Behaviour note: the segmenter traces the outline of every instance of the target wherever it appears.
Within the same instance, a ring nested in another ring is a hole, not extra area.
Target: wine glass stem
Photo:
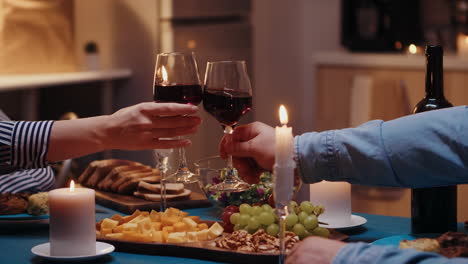
[[[232,180],[234,175],[234,173],[228,173],[233,171],[233,166],[232,155],[228,155],[227,160],[227,168],[229,171],[226,176],[227,178],[227,180]],[[228,138],[227,139],[228,141],[232,141],[232,136],[233,130],[232,126],[225,126],[224,131],[224,132]]]
[[[276,214],[278,215],[279,219],[279,235],[278,233],[279,239],[279,262],[277,263],[281,264],[285,263],[286,257],[285,233],[286,227],[285,222],[287,209],[288,208],[284,207],[282,208],[276,209]]]
[[[153,153],[157,161],[157,166],[160,172],[161,176],[160,185],[161,185],[160,192],[161,197],[160,206],[160,212],[164,212],[165,211],[167,207],[166,192],[166,177],[168,169],[168,156],[163,156],[159,154],[155,149]]]
[[[160,212],[164,212],[167,208],[166,190],[166,172],[165,170],[161,172],[161,182],[160,180],[161,186],[161,193],[160,191],[161,197]]]
[[[187,168],[187,164],[186,153],[185,148],[182,147],[178,149],[179,153],[179,164],[178,169],[181,170],[181,169],[184,170]],[[182,139],[182,137],[179,137],[177,138]]]

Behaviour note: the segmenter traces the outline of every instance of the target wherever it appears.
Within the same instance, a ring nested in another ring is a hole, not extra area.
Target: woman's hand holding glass
[[[202,90],[196,60],[193,53],[188,53],[174,52],[172,53],[161,53],[157,55],[154,77],[154,101],[159,102],[172,102],[180,104],[197,105],[202,101]],[[179,158],[176,172],[171,176],[178,182],[189,183],[197,180],[194,173],[189,170],[186,158],[185,149],[180,147],[179,152]],[[176,133],[167,137],[179,136]]]

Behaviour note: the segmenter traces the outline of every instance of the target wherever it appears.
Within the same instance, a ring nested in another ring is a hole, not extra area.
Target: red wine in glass
[[[248,75],[245,61],[218,61],[216,62],[208,62],[205,74],[203,97],[203,104],[206,111],[216,118],[222,126],[227,138],[232,138],[233,128],[242,116],[252,109],[252,92],[250,80]],[[227,161],[227,165],[225,169],[225,177],[222,182],[211,186],[208,190],[216,192],[220,191],[227,192],[241,192],[249,189],[250,185],[240,179],[232,163],[232,156],[228,154]]]
[[[220,90],[205,90],[203,94],[203,101],[204,109],[213,116],[223,125],[232,127],[236,125],[241,117],[252,109],[252,97],[249,93],[232,91]]]
[[[172,102],[176,103],[185,104],[198,105],[202,100],[202,90],[201,85],[197,84],[184,84],[166,85],[162,85],[156,84],[154,87],[154,98],[153,98],[155,102]]]
[[[202,99],[202,88],[199,76],[197,64],[194,53],[173,52],[171,53],[161,53],[157,55],[155,69],[154,73],[153,98],[155,102],[176,103],[182,104],[199,105]],[[188,167],[184,148],[178,148],[179,154],[178,167],[176,172],[169,177],[179,182],[188,183],[197,182],[198,178],[196,174],[192,173]]]

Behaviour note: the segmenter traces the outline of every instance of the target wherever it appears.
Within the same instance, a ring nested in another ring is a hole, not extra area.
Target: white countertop
[[[57,73],[39,74],[29,74],[7,75],[0,75],[0,91],[30,89],[45,87],[89,82],[103,81],[129,78],[132,73],[130,69],[114,69],[116,70],[102,71],[74,72]]]
[[[354,53],[343,51],[326,51],[322,52],[318,52],[312,56],[312,63],[316,65],[338,66],[361,67],[410,68],[413,69],[425,69],[425,58],[424,54],[409,55],[405,54],[393,54],[371,53]],[[444,70],[457,70],[464,71],[468,70],[468,57],[462,57],[448,54],[444,56]]]

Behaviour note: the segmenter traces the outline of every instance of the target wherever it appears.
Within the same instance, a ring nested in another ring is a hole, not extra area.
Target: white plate
[[[45,243],[34,246],[31,250],[33,254],[52,260],[62,260],[66,261],[75,260],[87,260],[96,258],[112,252],[116,249],[115,248],[114,246],[110,244],[102,242],[96,242],[96,253],[95,255],[73,256],[51,256],[50,253],[50,243],[48,242],[49,243]]]
[[[328,225],[324,225],[320,224],[321,227],[324,227],[337,230],[345,230],[355,228],[361,226],[367,222],[367,219],[363,217],[356,215],[351,215],[351,216],[350,220],[348,224],[337,224],[329,223]]]

